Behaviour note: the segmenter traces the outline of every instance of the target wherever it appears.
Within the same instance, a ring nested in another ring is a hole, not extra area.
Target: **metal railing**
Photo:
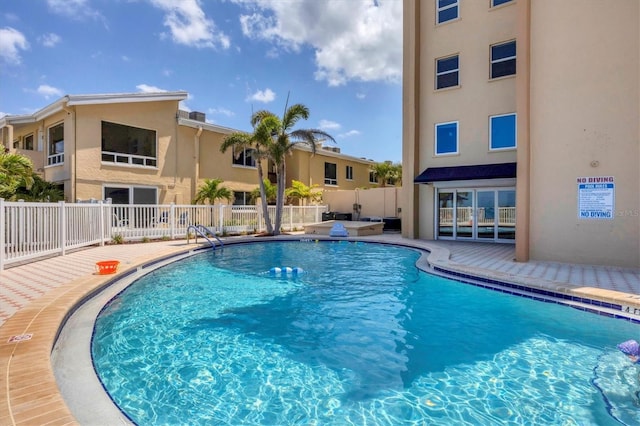
[[[515,207],[498,207],[498,226],[515,226],[516,220],[516,211]],[[458,225],[463,224],[471,225],[473,218],[473,207],[457,207],[455,219]],[[485,226],[490,226],[495,224],[495,219],[492,213],[487,215],[487,210],[482,207],[478,207],[475,212],[478,225]],[[443,208],[439,208],[439,225],[450,226],[454,224],[454,208],[449,207]]]
[[[258,233],[266,229],[261,206],[202,205],[122,205],[103,202],[91,203],[53,203],[7,202],[0,198],[0,271],[10,264],[50,255],[65,255],[67,250],[94,245],[103,245],[110,242],[184,238],[188,236],[189,225],[200,225],[213,235],[246,234]],[[306,224],[321,222],[322,213],[328,211],[327,206],[285,206],[283,212],[282,231],[302,230]],[[269,206],[269,212],[272,222],[275,217],[275,207]]]

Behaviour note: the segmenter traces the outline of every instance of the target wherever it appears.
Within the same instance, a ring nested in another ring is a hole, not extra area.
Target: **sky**
[[[401,162],[402,0],[1,0],[0,5],[0,116],[30,114],[67,95],[169,91],[187,91],[190,97],[181,103],[181,110],[204,112],[209,123],[244,131],[251,131],[250,119],[252,112],[265,109],[281,116],[287,104],[302,103],[310,109],[310,119],[298,123],[296,128],[321,129],[333,136],[342,153],[379,161]]]

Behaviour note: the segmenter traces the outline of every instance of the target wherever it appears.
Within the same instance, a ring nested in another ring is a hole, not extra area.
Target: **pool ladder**
[[[211,245],[214,251],[217,247],[215,242],[206,235],[208,234],[214,238],[219,244],[222,249],[224,245],[220,239],[215,233],[215,232],[203,225],[189,225],[187,229],[187,243],[189,242],[189,238],[190,230],[193,230],[196,235],[196,241],[198,235],[199,235],[206,239]]]

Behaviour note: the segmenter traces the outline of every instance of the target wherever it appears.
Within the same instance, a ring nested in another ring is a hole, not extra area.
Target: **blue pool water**
[[[640,336],[640,327],[629,322],[601,317],[563,306],[507,295],[420,272],[414,265],[420,254],[414,250],[386,245],[342,242],[269,242],[228,246],[222,251],[203,253],[160,269],[137,281],[104,308],[96,322],[91,349],[97,373],[112,398],[133,421],[139,424],[253,424],[384,425],[419,424],[440,425],[547,424],[580,425],[640,424],[638,368],[614,347],[620,342]],[[268,270],[281,266],[300,267],[305,272],[294,276],[273,276]]]

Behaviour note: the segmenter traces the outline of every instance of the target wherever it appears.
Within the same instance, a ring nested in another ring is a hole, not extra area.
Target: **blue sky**
[[[191,96],[181,105],[184,110],[205,112],[208,122],[240,130],[250,130],[251,111],[266,109],[281,115],[289,93],[289,103],[302,103],[310,108],[310,119],[302,122],[297,127],[322,129],[333,135],[344,154],[381,161],[401,162],[402,0],[3,0],[0,5],[0,114],[29,114],[68,94],[124,93],[146,91],[187,91]]]

